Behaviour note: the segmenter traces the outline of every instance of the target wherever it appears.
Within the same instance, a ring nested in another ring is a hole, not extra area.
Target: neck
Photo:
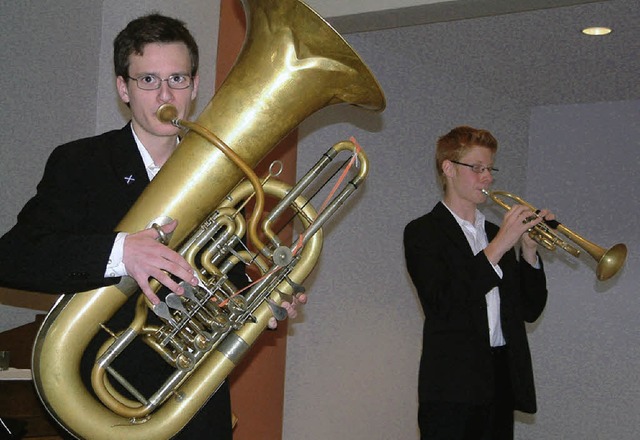
[[[461,218],[471,223],[475,223],[476,215],[476,205],[470,202],[445,195],[444,202],[453,212]]]
[[[159,142],[148,144],[143,141],[143,144],[149,153],[153,160],[155,165],[160,167],[163,166],[175,150],[177,145],[177,142],[175,137],[169,138],[164,142]]]
[[[175,150],[177,146],[177,136],[172,135],[168,136],[155,136],[140,129],[134,123],[133,128],[139,140],[140,140],[151,157],[155,165],[161,167],[169,158]]]

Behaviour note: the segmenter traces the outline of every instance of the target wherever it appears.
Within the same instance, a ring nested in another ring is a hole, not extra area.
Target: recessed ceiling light
[[[595,36],[599,36],[606,35],[612,32],[612,29],[607,27],[590,27],[583,29],[582,32],[587,35]]]

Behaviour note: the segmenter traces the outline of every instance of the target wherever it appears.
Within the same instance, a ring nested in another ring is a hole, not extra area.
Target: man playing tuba
[[[51,154],[37,192],[19,214],[17,224],[0,239],[0,284],[9,287],[57,294],[79,292],[117,283],[125,275],[132,277],[153,305],[161,301],[149,284],[150,277],[158,280],[166,290],[182,295],[185,289],[177,283],[181,280],[195,286],[198,282],[193,269],[181,255],[158,241],[159,236],[170,233],[178,226],[175,222],[129,234],[113,230],[177,147],[179,129],[156,119],[156,110],[163,104],[171,104],[177,109],[178,117],[187,119],[198,90],[198,46],[183,22],[154,13],[131,21],[114,40],[114,63],[118,95],[131,111],[131,121],[122,128],[60,146]],[[206,405],[174,439],[232,439],[229,388],[226,380]],[[168,364],[153,362],[158,355],[144,344],[138,342],[127,361],[116,363],[116,369],[128,378],[132,377],[139,391],[150,394],[168,373]],[[133,295],[106,325],[110,328],[125,329],[131,320],[137,297]],[[86,384],[99,346],[108,336],[103,334],[101,340],[96,337],[82,359],[82,376]],[[243,265],[239,265],[229,277],[236,286],[246,285]],[[292,318],[296,315],[297,297],[292,304],[283,304]]]

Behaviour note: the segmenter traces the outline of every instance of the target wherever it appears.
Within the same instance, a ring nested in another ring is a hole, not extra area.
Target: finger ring
[[[522,219],[522,223],[525,224],[530,222],[537,218],[537,215],[533,215],[526,217],[523,221]]]
[[[161,228],[157,223],[153,223],[151,228],[155,229],[158,234],[157,240],[161,243],[165,245],[167,245],[169,240],[167,235]]]

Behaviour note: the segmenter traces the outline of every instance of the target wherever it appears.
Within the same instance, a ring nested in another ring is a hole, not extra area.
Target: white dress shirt
[[[125,238],[128,234],[124,232],[121,232],[117,234],[108,262],[105,272],[105,277],[119,277],[128,275],[123,261],[124,245]],[[155,164],[151,156],[138,137],[132,127],[131,128],[134,138],[140,154],[142,158],[150,181],[157,175],[161,168]]]
[[[457,215],[443,202],[443,203],[452,214],[460,226],[466,237],[472,249],[474,255],[476,255],[484,249],[488,244],[488,240],[484,226],[485,222],[485,217],[480,211],[476,209],[474,224],[461,218]],[[496,286],[486,293],[485,297],[487,305],[487,312],[489,327],[489,339],[491,347],[498,347],[506,344],[501,327],[500,316],[500,299],[498,286]],[[503,278],[503,273],[499,265],[492,265],[499,277]]]

